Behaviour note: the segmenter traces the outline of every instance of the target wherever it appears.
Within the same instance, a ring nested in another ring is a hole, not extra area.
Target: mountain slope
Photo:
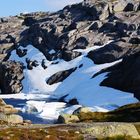
[[[84,2],[66,7],[62,10],[55,13],[42,13],[42,12],[27,14],[22,14],[18,16],[6,18],[1,18],[0,27],[0,66],[0,88],[2,93],[7,95],[1,95],[0,97],[7,98],[25,99],[30,101],[24,103],[25,107],[22,106],[23,110],[28,112],[35,113],[43,117],[51,119],[57,118],[60,113],[73,111],[81,106],[86,106],[91,107],[93,111],[106,111],[115,109],[123,105],[137,102],[140,98],[139,91],[140,93],[139,82],[140,78],[139,69],[140,35],[140,26],[139,22],[140,18],[140,1],[130,1],[120,0],[111,2],[107,1],[100,1],[86,0]],[[50,99],[60,100],[66,103],[51,103],[47,101]],[[79,104],[77,105],[69,108],[68,104]],[[18,96],[13,94],[21,92]],[[123,5],[119,6],[122,1]]]

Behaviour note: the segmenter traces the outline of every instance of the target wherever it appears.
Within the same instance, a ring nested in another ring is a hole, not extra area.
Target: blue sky
[[[28,12],[43,11],[56,11],[62,8],[68,4],[76,3],[81,1],[83,0],[1,0],[0,3],[0,17],[15,15],[19,14],[20,13]]]

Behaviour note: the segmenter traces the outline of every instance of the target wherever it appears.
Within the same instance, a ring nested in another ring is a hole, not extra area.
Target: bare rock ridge
[[[138,99],[140,99],[140,76],[139,69],[140,65],[139,61],[140,45],[140,0],[112,0],[108,1],[94,0],[85,0],[81,3],[67,6],[63,9],[59,11],[54,13],[44,12],[39,12],[27,14],[21,14],[16,16],[5,18],[0,18],[0,89],[2,93],[18,93],[23,89],[22,80],[24,79],[23,72],[25,65],[15,62],[9,61],[12,50],[16,50],[17,55],[22,58],[26,55],[26,45],[32,44],[36,48],[42,52],[49,61],[53,60],[62,59],[66,61],[69,61],[81,55],[81,53],[73,50],[76,49],[83,49],[92,47],[95,45],[103,45],[107,44],[105,47],[90,51],[86,57],[90,58],[96,64],[100,64],[112,62],[116,60],[123,59],[121,63],[109,69],[104,70],[110,72],[108,76],[101,84],[101,86],[106,86],[115,88],[121,90],[126,91],[133,92]],[[58,73],[54,74],[47,82],[50,84],[56,83],[62,81],[70,75],[74,70],[73,70]],[[27,68],[30,70],[38,66],[38,61],[31,61],[27,59]],[[42,61],[42,66],[45,70],[47,67]],[[54,54],[49,52],[54,49]],[[25,47],[21,50],[20,46]]]

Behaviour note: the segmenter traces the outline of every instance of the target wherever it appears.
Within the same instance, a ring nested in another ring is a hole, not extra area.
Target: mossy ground
[[[80,122],[140,122],[140,103],[134,103],[136,104],[132,104],[126,105],[115,110],[110,112],[90,112],[84,113],[82,112],[78,114],[78,116],[80,120]]]

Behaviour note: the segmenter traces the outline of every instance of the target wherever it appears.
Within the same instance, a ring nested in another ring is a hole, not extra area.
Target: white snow
[[[53,49],[49,51],[49,54],[54,54],[55,52],[55,50]]]
[[[38,112],[35,112],[38,116],[39,117],[43,118],[47,118],[47,120],[52,120],[56,121],[59,115],[60,115],[60,111],[63,110],[64,107],[65,109],[66,103],[60,102],[53,102],[47,103],[44,101],[27,101],[26,103],[27,105],[21,110],[24,112],[29,112],[33,110],[30,110],[34,107],[37,111]],[[34,112],[30,112],[33,113],[34,113]]]
[[[120,60],[110,63],[95,65],[92,60],[86,57],[87,53],[92,50],[100,48],[105,46],[96,46],[82,50],[80,49],[72,50],[75,51],[82,52],[82,55],[68,62],[58,59],[57,61],[60,63],[53,64],[54,61],[48,61],[42,53],[31,45],[28,45],[26,48],[20,47],[20,49],[27,49],[27,55],[21,58],[15,53],[17,52],[13,50],[11,55],[10,60],[20,61],[26,66],[27,66],[26,62],[26,58],[32,60],[38,60],[39,66],[33,68],[32,70],[24,69],[24,75],[25,77],[22,83],[24,87],[22,93],[18,94],[10,95],[0,95],[0,98],[4,98],[7,99],[11,98],[18,99],[24,99],[28,100],[22,110],[24,112],[28,112],[32,107],[36,108],[37,112],[37,116],[51,120],[56,120],[60,113],[65,113],[72,114],[76,109],[82,106],[88,107],[93,111],[100,111],[104,112],[118,108],[118,107],[126,104],[138,102],[138,99],[134,98],[132,93],[128,93],[117,90],[112,88],[104,87],[99,86],[101,82],[105,79],[107,72],[99,75],[94,78],[90,78],[95,74],[101,70],[112,66],[116,64],[121,62],[123,60]],[[51,85],[46,84],[47,79],[51,77],[54,74],[58,72],[70,69],[76,67],[77,67],[76,71],[75,71],[68,77],[62,82]],[[54,102],[47,102],[47,99],[52,98],[59,98],[68,94],[65,101],[75,98],[79,101],[79,105],[75,105],[70,107],[66,107],[66,103]],[[47,69],[42,68],[41,64],[44,59]],[[52,49],[49,53],[51,54],[55,53]],[[77,68],[82,64],[84,65],[80,68]],[[33,113],[35,112],[30,112]]]
[[[120,106],[131,103],[138,102],[138,100],[137,99],[133,97],[133,94],[124,92],[110,88],[106,87],[103,87],[99,86],[100,82],[104,79],[106,74],[100,74],[100,75],[92,79],[88,79],[79,85],[72,89],[68,96],[66,97],[67,101],[74,98],[78,99],[79,103],[83,105],[88,107],[92,107],[96,106],[101,107],[108,110],[112,110],[114,109],[114,105],[119,106]]]

